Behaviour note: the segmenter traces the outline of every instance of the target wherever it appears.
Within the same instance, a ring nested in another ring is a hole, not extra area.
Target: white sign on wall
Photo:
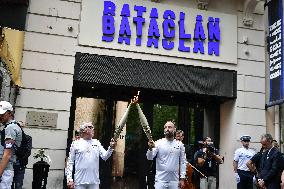
[[[217,62],[233,63],[237,64],[237,16],[233,15],[209,11],[204,11],[185,7],[171,6],[161,3],[153,3],[149,1],[127,0],[120,1],[108,0],[82,0],[82,7],[79,37],[78,35],[79,45],[121,50],[168,56],[179,57]]]

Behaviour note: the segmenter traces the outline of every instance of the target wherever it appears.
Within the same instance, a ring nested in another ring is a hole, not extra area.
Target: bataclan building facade
[[[15,104],[15,115],[17,120],[25,121],[27,125],[25,131],[33,137],[33,153],[42,148],[51,159],[47,188],[58,189],[63,188],[64,162],[75,131],[83,121],[91,121],[95,127],[95,136],[107,148],[116,126],[132,98],[139,91],[139,103],[149,123],[155,140],[163,136],[163,124],[168,120],[174,120],[178,129],[182,129],[185,133],[184,143],[194,148],[198,142],[208,135],[212,138],[216,147],[224,158],[224,163],[219,166],[218,185],[220,189],[236,188],[232,164],[234,151],[240,146],[239,137],[245,133],[252,137],[251,147],[260,150],[260,135],[267,132],[267,123],[265,107],[266,98],[265,77],[265,26],[264,1],[241,0],[214,0],[163,0],[159,1],[141,0],[30,0],[26,20],[25,35],[21,73],[22,82]],[[100,163],[101,185],[102,189],[123,187],[138,188],[150,188],[153,180],[152,162],[146,161],[147,139],[141,127],[136,109],[132,107],[125,127],[119,138],[115,152],[110,160]],[[32,188],[32,166],[37,160],[30,156],[24,182],[24,188]],[[276,131],[271,129],[274,137]]]

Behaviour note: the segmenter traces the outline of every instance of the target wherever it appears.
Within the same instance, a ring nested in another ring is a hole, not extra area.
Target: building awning
[[[9,72],[11,76],[11,78],[15,85],[20,86],[22,86],[22,83],[20,75],[20,71],[22,59],[22,54],[24,42],[24,33],[25,32],[16,30],[5,28],[3,28],[2,33],[2,40],[0,37],[0,57],[5,64],[6,64]]]
[[[101,87],[102,91],[109,88],[121,90],[125,88],[127,92],[131,88],[144,91],[155,91],[160,92],[158,96],[161,97],[161,94],[174,94],[180,99],[179,97],[188,95],[193,96],[204,97],[205,99],[209,97],[227,100],[236,98],[237,80],[237,72],[232,70],[225,70],[208,68],[204,68],[196,66],[188,66],[168,63],[118,57],[107,56],[83,53],[76,53],[76,60],[74,78],[75,83],[79,84],[75,86],[82,87],[89,84],[96,92]],[[110,91],[108,95],[113,94],[117,96],[117,92],[113,92]],[[76,91],[83,91],[81,88]]]

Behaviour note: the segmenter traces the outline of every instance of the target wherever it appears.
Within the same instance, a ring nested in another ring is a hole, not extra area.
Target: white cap
[[[12,106],[9,102],[5,101],[0,101],[0,115],[5,113],[7,111],[13,111],[13,107]]]
[[[89,126],[92,126],[93,127],[92,123],[90,122],[84,122],[80,125],[80,129],[79,129],[82,133],[85,129],[86,128]]]

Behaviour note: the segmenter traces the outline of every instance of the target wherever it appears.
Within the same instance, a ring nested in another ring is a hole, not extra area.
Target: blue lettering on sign
[[[113,41],[114,37],[115,30],[114,21],[115,11],[116,7],[114,3],[110,1],[105,1],[104,4],[104,10],[103,17],[102,22],[103,20],[102,27],[103,32],[102,41],[110,42]]]
[[[123,43],[124,40],[125,42],[125,44],[130,45],[131,30],[130,27],[128,17],[130,17],[130,13],[129,6],[128,4],[124,4],[120,15],[122,17],[120,27],[118,41],[118,43]]]
[[[188,28],[185,27],[190,26],[184,12],[179,12],[177,17],[175,12],[171,10],[165,10],[163,13],[162,29],[158,24],[159,12],[156,7],[151,9],[149,18],[145,18],[145,14],[147,11],[147,7],[135,5],[132,10],[129,5],[124,3],[119,14],[121,18],[120,21],[117,41],[121,44],[130,45],[132,34],[130,23],[132,22],[136,27],[135,46],[142,46],[142,38],[146,38],[146,46],[150,48],[159,48],[159,44],[166,50],[173,50],[176,45],[180,52],[190,52],[191,48],[188,46],[193,43],[192,53],[205,54],[205,43],[207,43],[207,54],[218,56],[220,55],[220,42],[221,38],[220,33],[220,18],[208,17],[207,28],[204,27],[202,15],[196,15],[193,36],[187,32]],[[115,21],[120,19],[115,19],[116,13],[116,6],[114,2],[110,1],[104,1],[104,8],[102,18],[102,41],[107,42],[111,42],[114,40],[116,31]],[[144,27],[145,23],[149,23],[147,30],[147,36],[143,36],[143,32],[146,28]],[[174,40],[177,36],[178,34],[178,44],[175,44]],[[130,15],[133,10],[134,15]],[[160,37],[161,33],[162,31],[162,38]],[[205,32],[206,28],[208,32]]]
[[[185,22],[184,24],[185,18],[185,14],[184,12],[180,12],[179,29],[179,45],[178,50],[182,52],[190,52],[190,47],[186,47],[185,45],[185,41],[189,41],[191,38],[191,34],[186,34],[185,29]]]
[[[150,22],[148,32],[148,36],[147,47],[151,47],[153,44],[155,48],[158,48],[158,44],[160,35],[159,28],[157,21],[158,16],[158,12],[156,8],[152,8],[150,15]]]
[[[163,18],[165,19],[163,23],[163,33],[164,39],[162,41],[162,45],[164,49],[169,50],[173,49],[174,47],[174,42],[170,41],[175,37],[175,29],[174,31],[175,25],[175,21],[174,23],[175,18],[175,14],[174,12],[170,10],[166,10],[164,13]]]
[[[220,33],[219,20],[221,19],[217,18],[209,17],[208,20],[208,38],[209,42],[208,43],[208,53],[209,55],[213,55],[213,53],[217,56],[219,56],[219,49]]]
[[[143,18],[143,13],[147,12],[146,11],[146,7],[140,6],[136,6],[135,4],[134,9],[137,13],[137,17],[133,17],[133,22],[136,26],[136,46],[141,46],[142,38],[142,32],[143,26],[145,22],[145,18]]]
[[[202,23],[203,20],[201,15],[197,15],[196,18],[196,22],[194,32],[194,45],[193,52],[196,53],[201,52],[199,53],[204,54],[204,40],[206,39],[204,29]]]

